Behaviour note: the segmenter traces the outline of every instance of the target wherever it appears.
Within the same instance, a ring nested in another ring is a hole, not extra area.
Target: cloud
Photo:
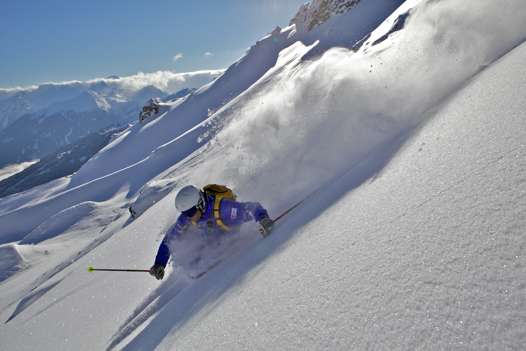
[[[206,57],[210,57],[215,55],[211,52],[205,52],[204,55]]]
[[[115,85],[131,93],[150,85],[154,86],[164,91],[172,93],[186,87],[191,87],[196,88],[211,81],[216,77],[222,74],[223,70],[212,70],[208,71],[199,71],[182,73],[178,73],[167,71],[160,71],[149,73],[144,73],[140,72],[135,75],[121,78],[117,80],[113,80],[103,79],[106,83]]]
[[[173,57],[173,62],[175,62],[179,60],[184,58],[184,54],[182,53],[178,53],[174,56]]]
[[[23,86],[25,87],[18,86],[7,88],[0,88],[0,97],[3,95],[9,95],[22,91],[28,91],[35,90],[39,87],[36,85],[31,85],[27,86]]]
[[[217,70],[206,70],[178,73],[170,71],[159,71],[148,73],[138,72],[137,74],[123,77],[101,78],[97,78],[84,81],[79,80],[58,82],[46,82],[39,85],[9,88],[0,88],[0,98],[4,98],[21,91],[30,92],[38,89],[43,86],[48,86],[79,87],[87,89],[91,89],[91,85],[96,85],[103,83],[121,90],[122,94],[132,94],[141,89],[148,86],[154,86],[168,93],[172,93],[186,87],[198,87],[211,81],[221,75],[224,71],[222,68]]]

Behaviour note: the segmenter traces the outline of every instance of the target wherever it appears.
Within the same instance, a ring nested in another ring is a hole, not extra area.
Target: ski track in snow
[[[18,303],[16,301],[8,305],[7,308],[11,307],[15,302],[17,305],[15,310],[5,323],[11,322],[15,317],[34,303],[47,292],[57,286],[64,278],[59,279],[57,282],[49,284],[46,288],[39,288],[56,276],[65,272],[67,268],[74,264],[74,263],[88,254],[113,236],[120,229],[126,225],[120,226],[122,227],[113,228],[94,240],[83,249],[82,249],[72,256],[66,259],[52,269],[47,271],[29,285],[30,287],[22,295]],[[112,222],[116,222],[123,215],[117,215]],[[107,226],[106,226],[100,230],[101,235],[106,230]],[[65,273],[65,276],[69,275],[71,273]],[[112,227],[116,225],[113,224]]]
[[[192,281],[187,278],[184,273],[178,272],[179,274],[172,275],[167,279],[137,307],[118,329],[116,333],[111,338],[111,343],[108,345],[107,350],[113,349],[117,346],[125,339],[138,330],[144,322],[156,314],[166,305],[171,301],[176,298],[179,293],[191,285]]]

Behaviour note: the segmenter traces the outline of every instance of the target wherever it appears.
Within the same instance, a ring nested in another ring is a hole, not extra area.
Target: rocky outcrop
[[[314,0],[309,3],[302,5],[299,10],[290,23],[296,25],[296,29],[299,31],[309,31],[328,20],[332,16],[345,13],[355,6],[361,0]]]

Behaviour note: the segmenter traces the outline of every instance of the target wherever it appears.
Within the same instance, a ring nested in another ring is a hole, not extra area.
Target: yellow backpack
[[[229,231],[232,229],[226,225],[222,220],[220,216],[220,204],[223,199],[227,199],[236,200],[237,197],[231,189],[226,186],[217,184],[208,184],[203,188],[203,192],[207,195],[213,195],[215,198],[213,207],[213,211],[214,217],[219,228],[225,231]],[[191,221],[196,224],[200,217],[199,218],[195,218]]]

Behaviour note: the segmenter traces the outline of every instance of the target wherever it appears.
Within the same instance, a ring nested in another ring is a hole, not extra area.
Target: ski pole
[[[307,198],[305,198],[286,210],[274,219],[273,222],[276,222],[285,216],[293,210],[302,204],[306,199]]]
[[[99,268],[95,268],[91,266],[88,267],[88,272],[101,271],[121,272],[150,272],[150,270],[144,269],[115,269]]]

